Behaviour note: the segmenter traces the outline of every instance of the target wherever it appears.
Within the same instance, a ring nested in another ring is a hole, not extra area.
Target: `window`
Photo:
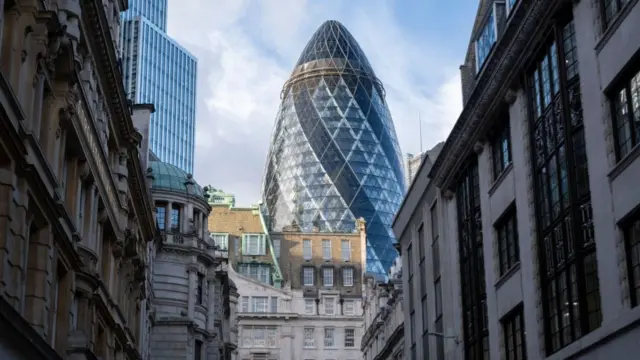
[[[331,260],[332,256],[331,251],[331,241],[327,239],[323,239],[322,241],[323,259],[324,260]]]
[[[228,234],[219,234],[213,233],[209,235],[211,237],[213,241],[215,246],[220,250],[224,251],[228,251]]]
[[[629,0],[602,0],[602,4],[601,7],[603,15],[602,14],[603,20],[603,30],[605,30],[616,16],[629,2]]]
[[[437,201],[432,207],[430,213],[431,220],[432,242],[432,264],[433,278],[437,280],[440,276],[440,265],[439,244],[438,242],[439,238],[439,226],[437,210]]]
[[[506,360],[526,360],[526,354],[524,320],[522,306],[519,306],[509,314],[502,320],[502,324],[505,348]]]
[[[159,230],[165,230],[166,224],[166,208],[163,204],[159,204],[156,208],[156,219],[157,225]]]
[[[303,259],[306,260],[311,260],[312,258],[312,251],[311,240],[307,239],[304,239],[303,242]]]
[[[428,330],[428,307],[427,298],[426,294],[422,297],[421,304],[422,324],[422,331],[425,332]]]
[[[314,275],[315,269],[312,267],[303,267],[303,286],[313,286],[314,284]]]
[[[618,88],[612,101],[613,109],[613,120],[617,157],[619,161],[626,156],[632,149],[640,143],[640,101],[637,100],[640,96],[640,71],[637,72]]]
[[[243,247],[242,252],[244,255],[257,256],[262,255],[266,255],[266,249],[265,236],[261,234],[243,234]]]
[[[355,304],[354,300],[345,300],[343,303],[343,315],[345,315],[350,316],[355,314]]]
[[[202,355],[203,345],[202,341],[198,340],[195,340],[194,349],[194,360],[198,360],[202,359]]]
[[[345,348],[351,348],[355,347],[355,329],[353,328],[345,328],[345,332],[344,345]]]
[[[472,163],[467,166],[459,182],[456,193],[457,197],[458,219],[459,249],[463,322],[466,326],[464,330],[464,343],[465,355],[467,359],[489,359],[486,293],[481,218],[479,180],[476,158],[474,158]]]
[[[511,162],[510,126],[509,122],[508,109],[503,109],[500,117],[502,122],[495,135],[491,144],[492,154],[494,180],[497,180]]]
[[[174,204],[171,209],[170,216],[170,230],[173,232],[178,232],[180,227],[180,210],[179,206]]]
[[[278,311],[278,297],[271,297],[271,312],[273,313],[277,313]]]
[[[273,247],[276,258],[280,259],[281,249],[281,240],[279,239],[273,239]]]
[[[304,331],[304,347],[306,348],[315,347],[315,339],[314,328],[310,327],[305,327],[303,331]]]
[[[628,274],[629,288],[631,303],[633,307],[638,306],[640,302],[640,256],[638,256],[640,253],[640,211],[636,211],[629,220],[627,220],[623,226]]]
[[[415,312],[411,310],[410,317],[410,327],[411,339],[412,349],[412,353],[415,352],[416,335],[415,320]],[[416,355],[411,355],[414,356]]]
[[[268,312],[268,300],[269,298],[265,296],[266,297],[252,297],[252,312],[257,313],[264,313]]]
[[[324,311],[325,315],[334,315],[335,313],[335,298],[333,297],[325,297],[324,300]]]
[[[508,0],[506,1],[507,9],[507,14],[510,15],[515,6],[518,0]]]
[[[343,286],[345,286],[349,287],[354,286],[354,269],[350,267],[344,267],[346,268],[342,268],[342,276]]]
[[[413,267],[414,267],[413,262],[414,262],[412,254],[412,244],[410,244],[407,249],[407,252],[408,276],[410,279],[413,275],[414,270]]]
[[[203,290],[204,290],[205,282],[205,278],[204,274],[198,272],[197,277],[197,281],[196,298],[197,304],[198,304],[202,305],[204,301]]]
[[[242,303],[241,311],[244,312],[249,312],[249,297],[247,296],[242,296],[241,299],[241,305]]]
[[[335,329],[332,327],[325,327],[324,330],[324,347],[334,347],[335,345],[335,336],[334,338],[335,333]]]
[[[519,251],[517,221],[515,207],[511,207],[503,216],[496,225],[496,231],[498,246],[499,265],[500,275],[503,275],[519,261]]]
[[[332,287],[334,282],[333,276],[334,274],[334,269],[329,267],[325,267],[322,269],[323,281],[323,286],[328,287]]]
[[[245,326],[242,331],[243,335],[242,343],[244,347],[259,347],[263,348],[265,347],[272,348],[277,346],[277,327],[273,326],[254,325],[252,326]]]
[[[418,239],[419,261],[419,270],[420,274],[426,274],[426,269],[425,269],[427,261],[425,261],[426,257],[426,242],[424,236],[424,224],[421,224],[417,232]],[[422,298],[426,297],[426,289],[427,285],[426,280],[426,276],[422,276],[418,279],[420,283],[420,292]]]
[[[493,8],[489,13],[488,17],[484,26],[481,31],[479,36],[475,43],[476,55],[476,72],[479,73],[488,57],[497,39],[497,30],[495,22],[495,18]]]
[[[342,240],[341,243],[341,252],[342,260],[346,262],[350,261],[351,259],[351,245],[349,240]]]
[[[528,76],[530,101],[532,144],[532,171],[534,175],[534,184],[538,239],[545,340],[547,356],[559,350],[600,326],[602,320],[589,185],[588,167],[585,142],[574,25],[570,22],[553,26],[549,41]]]
[[[314,314],[314,299],[312,299],[306,298],[305,300],[304,298],[305,306],[305,314],[309,315]]]
[[[250,264],[244,263],[239,263],[238,266],[238,271],[239,273],[252,279],[263,283],[270,284],[271,265],[267,264],[251,263]]]

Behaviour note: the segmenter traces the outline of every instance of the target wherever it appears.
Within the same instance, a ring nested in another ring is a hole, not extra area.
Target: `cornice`
[[[432,167],[429,175],[439,188],[450,188],[457,177],[459,170],[472,152],[476,140],[481,136],[489,121],[487,114],[491,116],[494,108],[502,102],[502,98],[518,75],[529,49],[533,44],[531,38],[546,15],[550,11],[561,1],[525,0],[520,0],[510,15],[504,30],[494,47],[491,56],[487,60],[474,88],[443,148]]]

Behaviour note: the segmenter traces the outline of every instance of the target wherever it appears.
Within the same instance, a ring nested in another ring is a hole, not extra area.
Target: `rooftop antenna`
[[[419,128],[420,144],[420,153],[424,152],[423,151],[422,133],[422,126],[421,122],[420,111],[418,115],[419,124]]]

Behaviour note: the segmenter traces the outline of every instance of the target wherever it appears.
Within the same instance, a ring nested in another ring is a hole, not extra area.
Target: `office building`
[[[362,360],[404,360],[404,320],[402,278],[402,259],[398,257],[389,271],[389,280],[382,282],[370,276],[365,276],[364,310],[364,326],[365,332],[361,344]]]
[[[298,226],[288,227],[279,232],[266,232],[264,215],[259,205],[249,208],[235,208],[222,205],[213,205],[208,224],[211,235],[220,248],[228,248],[231,266],[229,276],[236,284],[240,297],[238,305],[238,324],[240,339],[237,358],[254,360],[263,359],[334,359],[357,360],[361,358],[360,341],[363,334],[362,295],[366,240],[365,224],[360,220],[356,225],[358,230],[352,233],[302,232]]]
[[[140,135],[133,127],[132,118],[140,109],[128,106],[117,68],[115,41],[110,29],[117,33],[119,21],[120,2],[59,2],[52,8],[50,2],[11,1],[0,8],[0,19],[4,27],[1,38],[0,72],[2,113],[0,139],[0,261],[1,294],[0,299],[0,359],[90,359],[110,357],[121,359],[139,359],[147,346],[145,340],[148,319],[143,312],[148,286],[146,269],[149,262],[146,245],[155,238],[156,229],[151,202],[138,152]],[[49,39],[49,47],[42,47],[42,39]],[[106,41],[86,41],[100,38]]]
[[[336,21],[326,21],[316,32],[306,46],[282,92],[282,101],[276,120],[267,161],[263,184],[263,196],[269,218],[269,228],[278,231],[288,226],[300,226],[303,231],[309,232],[316,228],[323,232],[351,232],[355,230],[356,219],[363,217],[367,224],[367,271],[385,277],[397,254],[391,222],[405,192],[403,162],[392,119],[385,101],[385,92],[358,43],[344,26]]]
[[[640,29],[640,7],[637,2],[597,1],[481,1],[465,62],[461,69],[464,109],[432,168],[421,167],[393,225],[403,253],[404,288],[413,287],[416,294],[426,285],[427,305],[408,310],[405,320],[416,319],[416,335],[405,335],[405,351],[413,358],[465,359],[599,359],[610,356],[622,360],[637,358],[640,316],[637,254],[640,241],[640,192],[636,190],[640,171],[637,119],[640,112],[640,65],[637,55],[640,49]],[[421,343],[418,337],[422,328],[444,335]],[[416,270],[424,257],[427,271]]]
[[[122,68],[127,98],[136,103],[154,103],[155,109],[150,126],[150,150],[162,161],[172,164],[189,173],[193,173],[195,145],[195,134],[197,59],[166,33],[166,0],[136,0],[131,2],[133,7],[122,15],[122,27],[120,33],[120,46],[122,50]]]

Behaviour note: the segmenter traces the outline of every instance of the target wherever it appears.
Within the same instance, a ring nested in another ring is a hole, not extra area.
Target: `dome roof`
[[[190,190],[189,195],[193,195],[203,197],[204,193],[202,188],[193,180],[192,175],[171,164],[159,161],[150,161],[148,172],[153,175],[152,190],[159,189],[177,192],[187,194],[187,185],[192,182],[193,186],[192,190]]]

